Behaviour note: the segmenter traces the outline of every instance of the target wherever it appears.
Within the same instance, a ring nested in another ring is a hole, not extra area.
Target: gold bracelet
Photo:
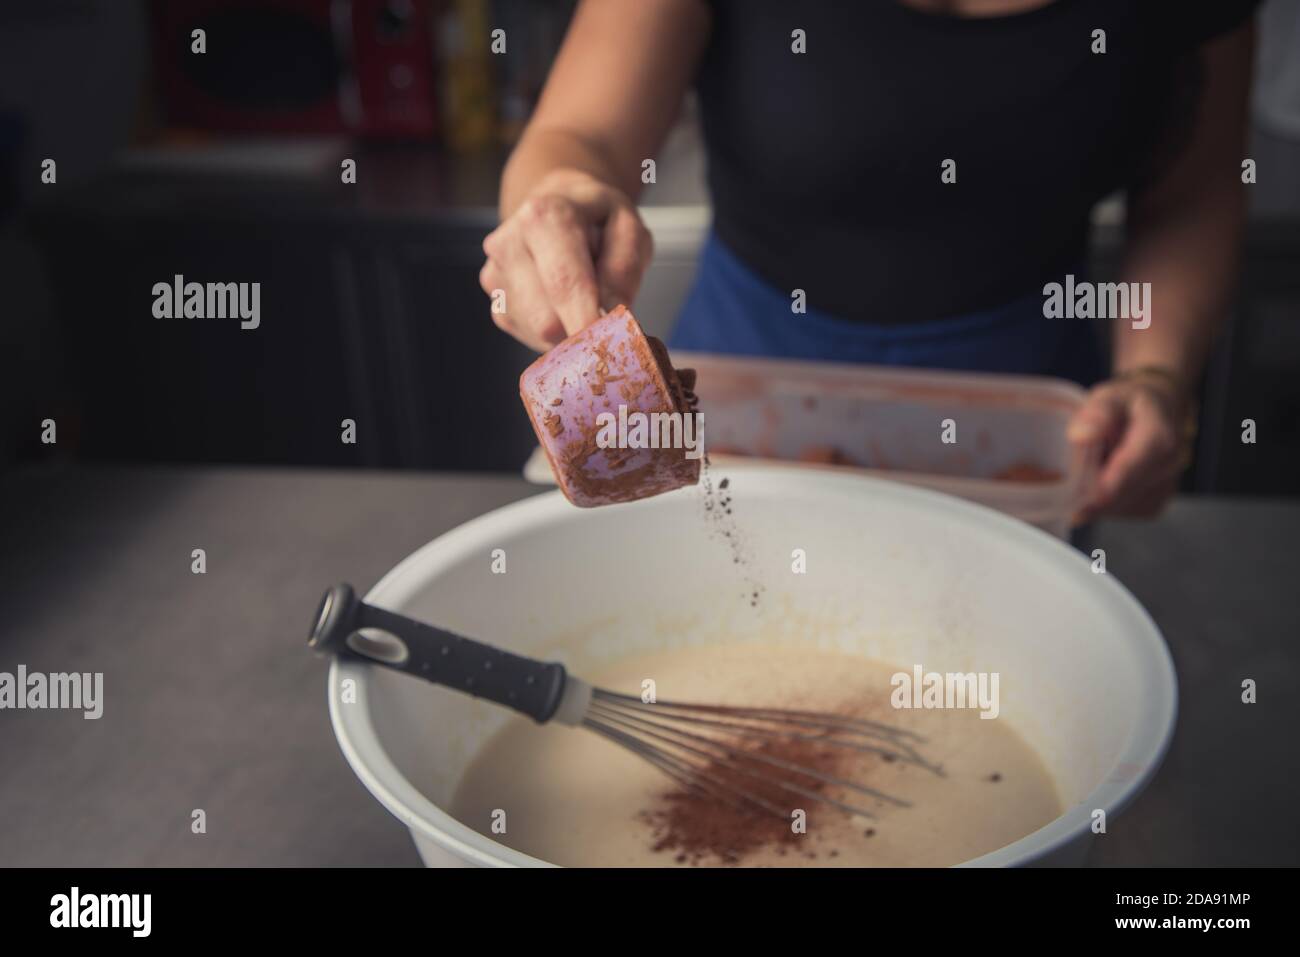
[[[1176,401],[1180,400],[1186,404],[1185,414],[1180,436],[1181,444],[1180,457],[1184,467],[1190,462],[1194,445],[1199,429],[1199,412],[1197,399],[1192,394],[1183,377],[1173,370],[1165,366],[1150,364],[1127,369],[1111,377],[1116,381],[1137,381],[1154,379],[1164,383],[1172,389]]]
[[[1132,381],[1153,377],[1167,384],[1172,387],[1176,396],[1185,396],[1189,392],[1182,376],[1169,367],[1153,364],[1148,364],[1127,369],[1114,375],[1113,379],[1120,381]]]

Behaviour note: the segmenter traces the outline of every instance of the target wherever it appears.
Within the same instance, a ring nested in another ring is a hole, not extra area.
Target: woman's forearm
[[[639,179],[619,170],[607,151],[590,138],[565,130],[529,127],[507,162],[502,178],[499,201],[501,219],[509,217],[537,186],[548,177],[562,176],[566,170],[585,173],[606,184],[622,190],[635,200]]]
[[[1200,375],[1220,325],[1235,278],[1244,223],[1247,187],[1241,181],[1241,165],[1246,153],[1246,122],[1254,44],[1254,24],[1247,24],[1205,46],[1199,53],[1205,83],[1190,143],[1158,179],[1129,197],[1129,238],[1123,278],[1126,282],[1150,283],[1149,325],[1140,329],[1124,323],[1116,329],[1114,362],[1117,373],[1144,366],[1163,366],[1176,374],[1188,389]]]
[[[1143,329],[1130,322],[1120,323],[1115,330],[1113,363],[1116,373],[1147,366],[1167,367],[1190,386],[1200,375],[1220,327],[1237,272],[1240,241],[1244,223],[1245,203],[1243,188],[1238,183],[1200,193],[1181,204],[1158,212],[1137,211],[1132,224],[1122,279],[1129,283],[1149,283],[1150,301],[1146,303],[1150,323]]]
[[[708,36],[709,7],[699,0],[583,0],[578,4],[537,106],[503,173],[499,197],[501,224],[484,239],[485,261],[479,275],[480,286],[493,299],[492,318],[499,327],[540,352],[587,327],[605,310],[633,302],[653,253],[653,240],[634,204],[640,189],[642,164],[655,154],[678,112]]]
[[[588,175],[635,200],[641,188],[641,164],[656,153],[679,111],[707,40],[710,23],[709,6],[699,0],[583,0],[578,6],[535,112],[507,166],[500,191],[501,215],[508,218],[540,183],[567,170]]]

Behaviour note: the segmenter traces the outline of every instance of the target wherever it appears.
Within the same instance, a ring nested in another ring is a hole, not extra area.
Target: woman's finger
[[[511,282],[516,298],[515,306],[508,310],[516,321],[533,339],[528,343],[539,351],[545,351],[565,337],[565,330],[559,317],[549,301],[535,263],[529,258],[524,258],[511,273]]]
[[[1122,433],[1127,417],[1127,408],[1122,394],[1110,386],[1101,385],[1090,392],[1084,403],[1076,412],[1067,426],[1066,436],[1068,441],[1078,444],[1096,444],[1106,447],[1114,444]]]
[[[597,276],[600,293],[600,306],[608,311],[621,304],[632,305],[646,267],[652,257],[653,239],[631,206],[620,206],[613,211],[604,227],[597,263]]]
[[[525,335],[503,306],[508,301],[506,278],[497,264],[497,260],[490,259],[485,261],[484,268],[478,270],[478,285],[491,301],[487,312],[496,327],[521,342],[525,342]]]
[[[1127,422],[1122,437],[1104,464],[1098,482],[1098,503],[1105,507],[1113,505],[1158,481],[1168,478],[1174,465],[1178,462],[1179,447],[1176,434],[1162,407],[1146,394],[1139,391],[1132,394],[1128,406]]]
[[[1066,436],[1068,441],[1077,445],[1094,445],[1101,451],[1102,459],[1122,436],[1127,417],[1127,411],[1120,392],[1109,385],[1103,384],[1093,389],[1067,425]],[[1080,525],[1092,520],[1105,503],[1098,488],[1094,487],[1089,500],[1082,505],[1073,519],[1073,524]]]
[[[494,260],[488,259],[480,273],[480,285],[492,300],[490,314],[494,324],[505,332],[536,351],[545,352],[552,344],[543,333],[539,333],[526,323],[517,322],[504,307],[515,300],[504,274]],[[562,337],[562,327],[552,315],[550,326],[558,337]]]
[[[581,219],[575,206],[564,198],[543,196],[527,201],[518,212],[523,238],[550,306],[559,318],[566,333],[572,335],[599,318],[598,290],[587,233],[587,223]]]
[[[493,251],[480,275],[480,283],[493,301],[493,317],[497,324],[537,351],[544,351],[564,337],[564,329],[550,303],[528,249],[518,231],[510,231],[490,243]],[[503,325],[498,319],[506,319],[509,325]]]

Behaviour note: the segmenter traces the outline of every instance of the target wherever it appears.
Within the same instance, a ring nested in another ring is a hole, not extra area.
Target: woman
[[[1244,212],[1245,119],[1253,52],[1253,1],[1216,0],[1214,4],[1121,0],[800,0],[582,0],[533,118],[505,169],[500,195],[501,225],[484,241],[483,289],[505,291],[506,311],[492,313],[498,326],[542,351],[619,302],[632,302],[653,250],[635,206],[645,159],[654,156],[692,84],[700,98],[715,222],[671,345],[709,351],[1064,375],[1092,388],[1068,430],[1070,441],[1101,443],[1107,454],[1095,496],[1079,517],[1155,514],[1171,496],[1189,455],[1194,392],[1231,285]],[[1122,280],[1149,292],[1142,317],[1057,318],[1044,307],[1048,284],[1082,283],[1090,209],[1098,200],[1118,189],[1127,190],[1127,235]],[[1107,325],[1112,342],[1109,373],[1096,352],[1097,325]]]

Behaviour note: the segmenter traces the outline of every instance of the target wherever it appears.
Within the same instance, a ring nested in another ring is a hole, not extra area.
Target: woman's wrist
[[[1155,385],[1163,390],[1172,398],[1182,401],[1191,394],[1190,384],[1186,375],[1173,365],[1154,363],[1141,363],[1117,369],[1112,376],[1113,381],[1130,381]]]
[[[565,166],[552,169],[539,178],[530,191],[529,195],[554,192],[565,192],[576,187],[583,187],[595,184],[603,185],[600,180],[589,171],[581,168]]]
[[[530,196],[539,195],[539,190],[561,192],[582,183],[604,183],[609,177],[609,165],[595,148],[576,136],[558,131],[527,130],[508,160],[502,178],[500,205],[503,218],[509,215]]]
[[[1130,383],[1150,389],[1163,397],[1171,419],[1178,430],[1184,460],[1188,459],[1199,428],[1199,410],[1191,379],[1175,366],[1156,363],[1130,365],[1116,371],[1110,381],[1117,383]]]
[[[1205,351],[1199,344],[1201,336],[1193,334],[1178,335],[1175,329],[1167,328],[1158,336],[1152,334],[1157,330],[1121,330],[1113,353],[1112,378],[1119,381],[1132,381],[1152,386],[1180,406],[1194,399],[1197,383],[1203,367]]]

